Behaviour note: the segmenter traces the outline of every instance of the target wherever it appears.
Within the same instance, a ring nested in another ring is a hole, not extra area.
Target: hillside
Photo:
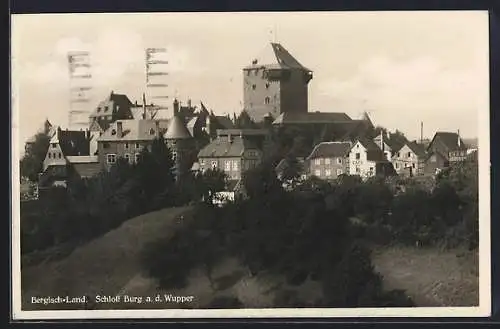
[[[147,243],[164,236],[166,231],[174,232],[177,225],[181,224],[180,218],[182,214],[187,221],[190,207],[182,208],[169,208],[139,216],[128,221],[116,229],[78,248],[67,257],[60,260],[24,268],[22,272],[22,284],[23,306],[24,310],[34,309],[38,305],[33,305],[28,301],[33,296],[78,296],[99,294],[104,295],[116,295],[133,278],[142,270],[138,259],[141,248]],[[49,309],[49,307],[40,306],[44,309]]]

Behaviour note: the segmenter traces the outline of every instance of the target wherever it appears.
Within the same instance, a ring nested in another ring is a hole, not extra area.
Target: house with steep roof
[[[122,94],[117,94],[111,91],[110,95],[100,102],[95,109],[89,116],[90,121],[89,124],[90,126],[95,120],[101,128],[105,130],[109,127],[111,123],[117,120],[129,120],[134,118],[133,114],[131,110],[133,104],[126,95]]]
[[[267,130],[255,129],[221,129],[217,130],[217,137],[198,152],[198,164],[201,171],[209,169],[218,169],[225,172],[230,179],[236,180],[241,179],[242,173],[257,166],[262,161],[264,144],[268,133]]]
[[[309,174],[325,180],[333,180],[341,175],[349,173],[349,157],[348,157],[352,144],[349,142],[322,142],[315,146],[313,150],[307,159],[309,164]]]
[[[436,132],[427,149],[428,158],[426,160],[426,165],[425,172],[433,174],[457,162],[464,161],[467,156],[467,150],[468,148],[458,133],[446,132]]]
[[[39,187],[42,189],[51,187],[56,185],[65,186],[67,180],[72,177],[78,177],[83,178],[90,177],[98,173],[100,169],[97,157],[90,155],[90,135],[89,131],[77,131],[63,130],[58,127],[55,134],[51,139],[47,153],[43,163],[43,169],[39,176]]]
[[[97,139],[99,160],[102,170],[108,170],[120,158],[125,158],[132,164],[137,162],[143,148],[149,146],[154,139],[162,135],[166,131],[169,122],[166,120],[153,120],[148,119],[144,120],[118,120],[110,124],[107,130]]]
[[[392,175],[394,170],[393,170],[392,165],[387,159],[382,150],[377,146],[373,140],[359,138],[352,146],[348,154],[349,167],[348,169],[349,175],[357,175],[364,179],[376,176],[383,176]]]
[[[40,129],[38,129],[37,134],[42,133],[48,136],[50,140],[57,132],[57,127],[52,125],[48,119],[46,119]],[[29,152],[28,151],[36,141],[36,134],[28,138],[28,139],[25,143],[25,152]]]
[[[419,176],[424,174],[425,170],[425,164],[427,159],[427,155],[425,147],[415,141],[411,141],[406,143],[401,149],[396,152],[392,158],[391,162],[392,162],[395,170],[399,175],[408,176]]]
[[[244,108],[255,122],[261,122],[269,112],[276,119],[281,113],[290,112],[308,112],[308,83],[312,79],[313,75],[312,71],[304,66],[294,57],[279,43],[270,43],[263,49],[262,53],[252,60],[251,64],[243,68],[244,92]]]

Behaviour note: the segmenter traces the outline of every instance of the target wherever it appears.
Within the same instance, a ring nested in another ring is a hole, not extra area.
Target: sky
[[[431,138],[435,131],[459,131],[464,138],[473,138],[478,136],[479,113],[489,110],[488,17],[486,12],[312,12],[270,13],[201,13],[55,14],[13,15],[11,40],[13,128],[17,128],[19,140],[23,142],[39,129],[47,117],[54,125],[68,126],[69,78],[66,55],[68,51],[87,50],[91,53],[94,92],[92,109],[112,91],[125,94],[133,101],[140,101],[145,87],[145,47],[166,47],[169,55],[169,93],[183,102],[190,98],[195,105],[201,101],[216,114],[241,112],[243,95],[243,68],[259,55],[271,41],[278,41],[300,62],[315,73],[309,85],[309,111],[344,112],[354,118],[360,118],[364,110],[369,113],[374,124],[401,131],[411,138],[420,138],[420,122],[424,122],[424,137]]]

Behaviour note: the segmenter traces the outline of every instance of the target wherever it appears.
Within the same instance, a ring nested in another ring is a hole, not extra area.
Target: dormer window
[[[267,97],[265,99],[265,104],[269,104],[270,103],[270,99],[271,98]]]

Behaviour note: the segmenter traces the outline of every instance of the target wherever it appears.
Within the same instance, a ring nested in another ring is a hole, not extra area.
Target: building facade
[[[105,99],[100,102],[94,111],[90,114],[89,119],[89,127],[95,120],[103,130],[107,130],[109,128],[110,124],[117,120],[130,120],[134,118],[131,108],[134,107],[132,103],[126,95],[121,94],[117,94],[111,91],[110,95]]]
[[[256,167],[261,163],[263,156],[263,149],[267,135],[267,131],[258,129],[221,129],[217,131],[217,137],[202,149],[198,154],[198,160],[199,170],[204,171],[211,169],[217,169],[223,171],[232,180],[238,180],[242,178],[242,173],[248,170]]]
[[[466,160],[468,147],[463,141],[459,134],[460,133],[444,132],[436,132],[427,149],[427,152],[429,156],[426,162],[427,167],[425,171],[428,173],[434,173],[447,167],[454,163]]]
[[[261,58],[254,59],[251,65],[243,68],[243,80],[244,108],[250,116],[256,122],[261,122],[267,114],[271,114],[273,118],[278,117],[280,113],[289,112],[297,112],[304,113],[308,111],[308,84],[313,75],[311,71],[298,62],[283,46],[277,43],[270,43]]]
[[[397,174],[407,176],[417,176],[425,174],[425,166],[427,158],[427,154],[423,145],[417,143],[414,141],[405,144],[402,148],[395,153],[391,161]]]
[[[376,175],[383,174],[382,170],[386,164],[391,164],[386,159],[385,155],[375,143],[371,140],[359,140],[354,143],[349,152],[348,159],[349,157],[349,166],[348,171],[350,175],[357,175],[364,179],[376,176]]]
[[[351,144],[348,142],[323,142],[315,146],[315,147],[307,159],[309,166],[309,174],[325,180],[332,180],[338,178],[340,175],[349,174],[349,152],[351,148]]]

